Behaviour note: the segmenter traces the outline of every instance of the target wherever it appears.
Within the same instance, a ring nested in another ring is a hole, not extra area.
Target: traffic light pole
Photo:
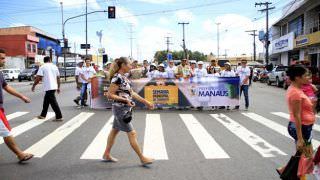
[[[102,11],[94,11],[87,13],[75,16],[69,18],[64,21],[63,22],[63,17],[62,19],[63,23],[62,24],[62,33],[64,45],[63,51],[64,63],[64,69],[65,81],[66,79],[66,50],[68,47],[68,46],[65,36],[65,26],[68,21],[72,19],[78,18],[84,16],[88,16],[86,15],[102,12],[109,12],[105,10]],[[87,30],[86,33],[86,57],[87,55],[87,51],[88,47],[87,46]],[[63,7],[61,2],[61,7],[63,13]],[[86,22],[86,27],[87,25],[87,20]]]

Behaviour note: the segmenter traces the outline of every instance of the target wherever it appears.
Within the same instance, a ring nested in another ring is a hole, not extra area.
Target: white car
[[[20,69],[3,69],[1,70],[4,76],[5,80],[9,80],[13,81],[17,79],[18,79],[18,77],[20,73]]]

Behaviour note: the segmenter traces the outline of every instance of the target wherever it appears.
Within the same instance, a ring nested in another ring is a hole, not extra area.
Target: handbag
[[[318,165],[320,162],[320,147],[319,149],[320,145],[317,149],[316,154],[315,152],[314,160],[313,160],[315,165]]]
[[[297,151],[295,155],[291,157],[284,170],[280,176],[281,179],[284,180],[299,180],[298,173],[299,162],[300,160],[301,152]]]
[[[297,175],[300,177],[307,174],[311,174],[313,171],[314,167],[313,158],[311,157],[306,157],[303,153],[300,157],[300,158]]]
[[[124,115],[123,120],[124,122],[128,124],[129,123],[132,121],[132,108]]]

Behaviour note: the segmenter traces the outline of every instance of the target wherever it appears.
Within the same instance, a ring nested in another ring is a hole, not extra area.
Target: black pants
[[[42,117],[46,117],[48,110],[50,104],[52,108],[55,113],[56,117],[56,119],[61,119],[62,117],[61,111],[60,109],[57,101],[55,95],[56,90],[48,90],[50,91],[46,91],[43,104],[43,108],[41,114]]]

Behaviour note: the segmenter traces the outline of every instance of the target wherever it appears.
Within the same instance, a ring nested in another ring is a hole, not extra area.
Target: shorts
[[[11,132],[11,128],[5,115],[4,110],[3,108],[0,108],[0,137],[7,137],[12,135]]]
[[[302,127],[301,127],[303,139],[305,140],[305,142],[311,143],[312,137],[312,130],[313,124],[311,125],[302,125]],[[288,131],[290,136],[297,142],[298,139],[296,131],[296,127],[294,122],[289,122],[288,127]]]

